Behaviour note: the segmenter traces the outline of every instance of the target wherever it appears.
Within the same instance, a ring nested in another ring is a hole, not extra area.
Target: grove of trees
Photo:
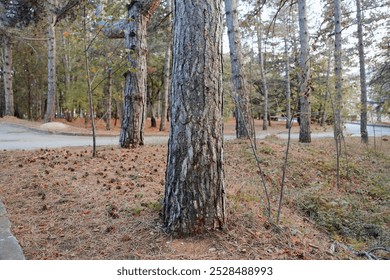
[[[185,1],[157,0],[110,1],[104,0],[44,0],[0,0],[0,35],[2,44],[0,110],[0,115],[52,122],[57,118],[66,118],[69,122],[76,118],[104,119],[109,130],[111,117],[121,121],[120,146],[124,148],[136,148],[144,144],[144,129],[149,116],[154,126],[156,117],[161,119],[160,131],[170,128],[163,214],[164,228],[171,233],[188,234],[199,233],[210,228],[223,228],[226,222],[223,147],[223,118],[236,117],[236,138],[250,138],[255,132],[253,118],[263,118],[263,129],[272,124],[272,118],[284,118],[287,128],[296,120],[300,126],[299,142],[311,143],[311,123],[334,125],[337,154],[341,153],[342,127],[345,120],[360,121],[362,142],[368,143],[367,123],[390,117],[390,51],[389,0],[328,1],[192,0]]]

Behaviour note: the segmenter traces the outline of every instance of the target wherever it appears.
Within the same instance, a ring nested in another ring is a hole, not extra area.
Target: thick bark
[[[112,104],[112,68],[109,68],[107,71],[107,82],[105,90],[106,98],[106,115],[105,119],[106,123],[106,130],[111,130],[111,124]]]
[[[167,232],[183,235],[200,233],[212,228],[223,228],[225,223],[225,200],[223,158],[223,130],[222,107],[223,102],[222,85],[222,0],[187,0],[176,2],[175,7],[173,58],[171,98],[171,119],[167,166],[166,173],[166,183],[163,214],[163,223]]]
[[[360,78],[361,100],[361,106],[360,110],[361,112],[360,125],[361,139],[363,143],[368,143],[367,119],[367,85],[366,81],[365,60],[365,55],[363,38],[362,15],[361,4],[360,0],[356,0],[357,11],[358,43],[359,58],[360,72]]]
[[[125,90],[122,125],[119,139],[121,147],[127,148],[131,147],[134,148],[144,144],[144,130],[146,114],[146,90],[147,68],[146,58],[147,50],[147,39],[146,37],[147,27],[150,17],[159,4],[160,0],[148,0],[146,1],[133,1],[128,6],[128,23],[124,32],[125,33],[126,49],[128,51],[127,60],[130,68],[125,75]]]
[[[163,88],[161,102],[161,114],[160,131],[165,131],[166,129],[167,118],[168,112],[169,94],[171,79],[171,71],[172,49],[172,0],[167,0],[167,7],[169,26],[169,42],[166,51],[165,56],[164,71],[164,75]]]
[[[226,20],[227,24],[232,71],[232,77],[236,102],[236,138],[247,138],[252,136],[252,130],[251,128],[252,124],[250,113],[249,92],[248,94],[247,84],[243,68],[242,51],[240,33],[238,29],[239,25],[238,19],[237,0],[225,0]]]
[[[48,16],[49,25],[48,28],[48,83],[47,104],[45,118],[45,122],[52,122],[55,116],[56,94],[56,36],[55,27],[56,17],[53,13]]]
[[[12,44],[11,40],[8,36],[4,35],[3,38],[3,72],[4,84],[4,88],[5,116],[14,116],[15,111],[14,108],[13,82],[12,67]]]
[[[309,37],[306,8],[306,0],[298,0],[299,17],[300,37],[300,90],[299,94],[300,108],[300,127],[299,142],[304,143],[311,143],[311,132],[310,128],[311,120],[311,105],[310,101],[311,89],[310,57],[309,50]]]

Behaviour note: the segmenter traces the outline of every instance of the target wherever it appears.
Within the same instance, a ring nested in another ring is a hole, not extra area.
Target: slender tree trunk
[[[32,120],[32,106],[33,102],[32,93],[32,86],[31,75],[30,64],[28,63],[26,63],[25,69],[27,84],[28,105],[28,119],[31,120]]]
[[[111,130],[111,123],[112,105],[112,68],[109,68],[107,71],[107,75],[106,94],[106,119],[105,117],[106,125],[106,130]]]
[[[159,0],[148,0],[144,1],[134,1],[127,5],[128,11],[128,16],[129,20],[126,26],[125,34],[126,48],[129,52],[127,56],[127,60],[130,68],[125,75],[125,90],[122,125],[119,139],[121,147],[128,148],[134,148],[144,144],[144,130],[146,115],[146,90],[147,68],[146,58],[147,50],[147,39],[146,35],[147,29],[147,25],[152,14],[159,4]]]
[[[70,50],[71,46],[70,45],[69,39],[63,32],[62,37],[62,44],[64,49],[62,57],[62,61],[64,66],[65,74],[65,89],[63,94],[62,95],[62,99],[61,110],[64,111],[74,109],[72,108],[64,108],[64,103],[66,99],[66,97],[69,93],[70,92],[71,80],[71,75],[72,69],[70,59],[71,61],[70,54]]]
[[[15,112],[14,105],[13,82],[12,65],[12,43],[10,37],[3,35],[3,70],[4,84],[4,88],[5,116],[14,116]]]
[[[311,133],[310,129],[311,119],[311,106],[310,102],[311,88],[310,57],[309,50],[309,37],[306,8],[306,0],[298,0],[299,17],[300,37],[300,91],[299,95],[300,105],[300,127],[299,142],[304,143],[311,143]]]
[[[223,102],[222,83],[222,0],[188,0],[176,2],[175,9],[172,80],[171,97],[171,120],[166,177],[166,182],[163,215],[163,223],[167,232],[185,235],[200,233],[213,228],[223,228],[225,223],[225,201],[223,155],[223,129],[222,106]]]
[[[323,109],[322,111],[320,125],[323,126],[325,125],[327,114],[327,107],[328,101],[330,94],[330,78],[331,60],[331,55],[332,53],[329,45],[328,59],[327,64],[326,83],[326,91],[324,101]]]
[[[265,73],[264,57],[262,47],[262,31],[263,33],[261,26],[262,22],[261,17],[261,9],[260,9],[258,17],[258,24],[256,25],[256,29],[258,44],[258,54],[259,58],[260,74],[261,83],[262,87],[262,91],[264,95],[263,114],[263,123],[262,128],[263,130],[267,130],[268,110],[268,88],[267,81]],[[261,5],[260,2],[259,5]]]
[[[335,49],[334,53],[335,73],[335,91],[336,95],[334,107],[334,135],[336,146],[336,156],[337,164],[336,168],[337,172],[337,186],[340,187],[340,161],[341,149],[342,127],[342,120],[341,116],[342,102],[342,55],[341,18],[341,9],[339,0],[334,0],[334,11],[335,33]]]
[[[93,97],[92,86],[90,77],[89,58],[89,52],[88,45],[89,47],[87,32],[87,20],[86,5],[84,5],[83,26],[83,30],[84,52],[85,68],[87,79],[87,85],[89,101],[89,105],[91,122],[92,129],[93,149],[93,157],[96,157],[96,134],[95,123],[94,116],[95,118],[93,103]],[[85,117],[85,121],[87,122],[87,114]]]
[[[360,0],[356,0],[357,11],[358,41],[359,60],[360,70],[360,80],[361,98],[360,129],[361,135],[361,139],[363,143],[368,143],[367,119],[367,85],[366,81],[365,60],[365,56],[363,36],[362,17],[361,2]]]
[[[292,118],[291,113],[291,96],[290,77],[290,64],[288,48],[288,42],[287,35],[284,39],[285,47],[285,72],[286,92],[286,128],[290,128],[290,127],[292,123],[291,118]]]
[[[163,88],[161,102],[161,114],[160,131],[165,131],[166,127],[168,111],[169,98],[169,94],[171,79],[171,71],[172,49],[172,0],[167,0],[167,7],[169,27],[168,40],[168,44],[165,55],[164,71],[164,75]]]
[[[232,77],[236,102],[236,134],[237,138],[247,138],[252,136],[252,123],[250,113],[250,106],[248,89],[247,88],[243,65],[241,42],[240,33],[238,29],[239,25],[238,19],[237,0],[225,0],[226,19],[228,32],[230,53],[232,69]]]
[[[50,13],[48,17],[48,24],[49,22],[48,29],[48,85],[47,104],[45,118],[45,122],[52,122],[55,116],[56,106],[56,65],[56,36],[55,27],[56,17],[54,14]],[[56,5],[57,0],[53,0],[53,4]]]
[[[156,126],[157,128],[157,123],[156,119],[154,106],[154,102],[151,102],[150,105],[150,109],[151,123],[151,127],[155,128]]]
[[[341,34],[341,14],[340,1],[336,0],[334,2],[335,8],[334,14],[335,28],[335,49],[334,53],[335,65],[335,88],[336,92],[335,109],[335,136],[340,139],[341,135],[341,117],[342,95],[342,45],[341,39],[342,41]]]

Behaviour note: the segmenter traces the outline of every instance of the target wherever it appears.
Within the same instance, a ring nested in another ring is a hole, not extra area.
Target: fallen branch
[[[368,251],[368,253],[369,253],[380,250],[390,253],[390,248],[382,247],[377,247],[375,248],[374,248]]]
[[[365,257],[369,259],[370,260],[377,260],[382,259],[386,260],[388,258],[380,258],[373,254],[372,252],[381,250],[386,252],[390,253],[390,248],[382,247],[376,247],[368,251],[357,251],[351,247],[339,242],[334,243],[339,246],[345,250],[352,252],[355,255],[359,257]]]
[[[308,244],[309,246],[310,247],[318,250],[321,249],[317,246],[313,244]]]

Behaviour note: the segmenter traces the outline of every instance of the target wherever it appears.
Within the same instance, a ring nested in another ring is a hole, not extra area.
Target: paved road
[[[93,143],[92,136],[80,136],[56,134],[52,134],[29,129],[24,127],[7,124],[0,124],[0,150],[19,150],[23,149],[27,150],[45,148],[53,148],[77,146],[80,147],[92,146]],[[96,139],[96,146],[113,145],[118,145],[119,142],[119,138],[114,136],[98,136]],[[149,136],[145,138],[145,144],[162,144],[168,142],[168,136]]]
[[[375,135],[376,137],[389,136],[390,136],[390,126],[378,126],[368,125],[367,129],[368,131],[369,137],[373,137]],[[360,125],[358,124],[352,123],[349,123],[345,124],[344,134],[345,136],[360,137]],[[312,138],[330,138],[334,137],[333,131],[329,132],[316,132],[312,133]],[[276,136],[283,139],[287,139],[289,134],[285,133],[280,133]],[[292,133],[291,136],[292,139],[297,139],[299,138],[299,134],[297,133]]]
[[[92,146],[92,136],[75,136],[45,133],[18,126],[6,124],[0,124],[0,150],[19,150],[23,149],[27,150],[45,148],[52,148],[76,146]],[[98,146],[107,145],[118,145],[119,141],[118,137],[106,137],[97,137],[96,140]],[[147,136],[145,139],[145,144],[164,144],[168,142],[168,136]],[[358,124],[346,124],[345,135],[360,136],[360,128]],[[390,136],[390,127],[375,127],[375,135],[378,137],[387,135]],[[333,132],[325,132],[323,133],[313,133],[311,138],[333,137]],[[287,133],[280,133],[276,135],[283,139],[287,139]],[[225,140],[231,140],[235,139],[235,135],[225,135]],[[265,138],[268,134],[264,133],[259,133],[257,137],[261,139]],[[369,125],[369,135],[372,136],[374,135],[373,127]],[[294,140],[300,136],[296,133],[290,135]]]

